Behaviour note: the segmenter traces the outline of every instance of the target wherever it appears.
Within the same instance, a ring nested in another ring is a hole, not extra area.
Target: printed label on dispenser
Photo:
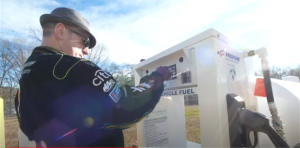
[[[167,109],[161,109],[153,111],[149,116],[148,116],[145,118],[144,123],[144,136],[146,147],[156,147],[165,146],[169,144],[168,128],[168,124]]]

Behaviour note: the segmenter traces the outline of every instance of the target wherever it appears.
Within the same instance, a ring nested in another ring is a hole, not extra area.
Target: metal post
[[[5,132],[4,117],[4,109],[3,100],[4,99],[0,98],[0,148],[5,148]]]

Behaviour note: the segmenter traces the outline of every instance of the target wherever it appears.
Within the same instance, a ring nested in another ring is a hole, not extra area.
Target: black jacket
[[[68,147],[66,146],[87,147],[95,146],[100,147],[123,147],[124,143],[122,129],[128,128],[142,119],[150,113],[154,109],[160,98],[163,91],[163,78],[159,73],[153,72],[151,75],[143,77],[140,81],[140,85],[135,87],[131,87],[127,85],[120,87],[111,74],[103,70],[93,63],[87,60],[66,55],[54,49],[47,47],[38,47],[33,50],[31,55],[26,62],[19,83],[20,87],[17,96],[15,100],[15,104],[21,129],[28,138],[38,143],[45,144],[49,147],[53,146]]]

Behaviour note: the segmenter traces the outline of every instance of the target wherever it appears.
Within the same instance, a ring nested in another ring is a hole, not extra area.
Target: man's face
[[[87,55],[89,54],[89,50],[88,46],[89,44],[88,35],[79,29],[74,27],[68,27],[61,25],[63,26],[59,26],[56,28],[61,28],[61,31],[55,34],[60,40],[59,44],[60,44],[61,50],[68,55],[81,58],[85,55]]]

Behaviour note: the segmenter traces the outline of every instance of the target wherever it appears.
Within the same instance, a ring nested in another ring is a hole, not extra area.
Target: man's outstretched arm
[[[112,118],[105,123],[101,128],[111,129],[118,128],[125,129],[138,122],[144,117],[153,111],[161,96],[164,89],[163,82],[171,77],[171,73],[167,67],[159,67],[153,72],[149,75],[144,77],[140,80],[140,84],[134,87],[128,86],[130,85],[119,86],[117,81],[113,77],[111,74],[93,65],[93,69],[94,73],[92,81],[93,83],[93,87],[99,91],[103,91],[103,92],[110,101],[106,105],[110,105],[111,109],[110,113],[111,113]]]
[[[134,124],[138,122],[150,113],[152,112],[156,105],[159,101],[162,93],[164,89],[163,82],[164,80],[163,75],[158,72],[154,72],[147,76],[143,77],[140,81],[139,86],[131,87],[127,85],[120,87],[120,97],[119,102],[114,105],[113,117],[112,123],[105,125],[105,128],[119,128],[123,129],[128,128]]]

